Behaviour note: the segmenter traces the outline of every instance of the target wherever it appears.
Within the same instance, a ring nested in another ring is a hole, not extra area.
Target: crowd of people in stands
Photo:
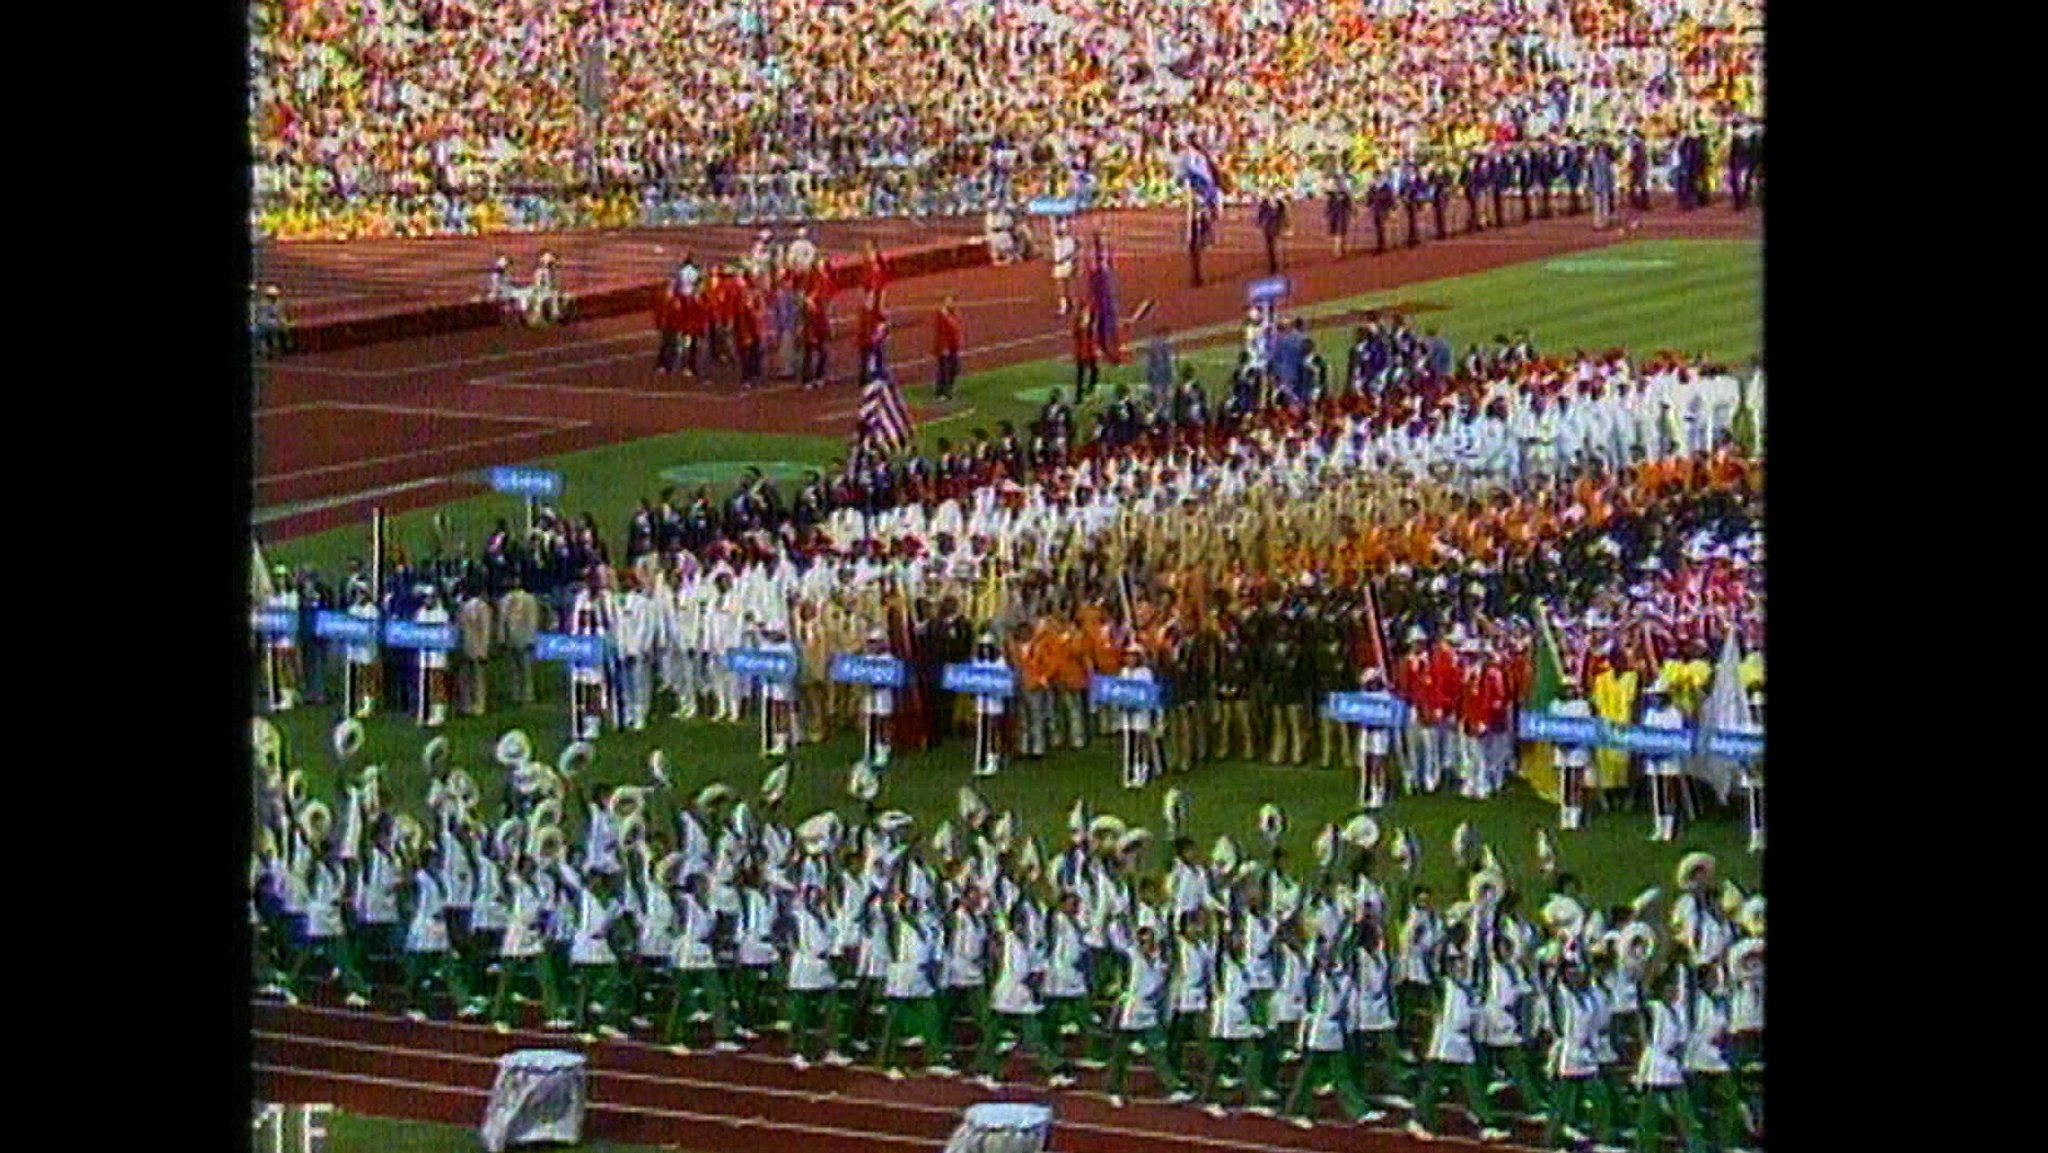
[[[1515,0],[1479,5],[1400,0],[1189,5],[1157,0],[1052,0],[960,5],[931,0],[593,0],[569,4],[456,0],[263,0],[251,6],[251,121],[258,234],[278,238],[407,235],[722,219],[980,213],[992,202],[1071,194],[1101,204],[1161,203],[1178,195],[1175,156],[1192,139],[1221,159],[1246,191],[1310,193],[1334,170],[1365,178],[1404,162],[1459,163],[1476,150],[1516,142],[1641,137],[1653,149],[1659,185],[1684,162],[1717,162],[1761,116],[1761,5],[1752,0]],[[1683,157],[1697,134],[1713,156]]]
[[[1189,801],[1177,788],[1164,793],[1161,836],[1076,801],[1064,831],[1027,829],[964,787],[953,818],[929,829],[880,802],[878,777],[863,763],[847,781],[860,815],[785,813],[788,767],[773,769],[750,799],[722,783],[680,792],[657,751],[642,784],[587,786],[591,747],[572,743],[551,767],[517,729],[497,743],[505,800],[487,824],[479,784],[438,736],[421,753],[431,781],[424,813],[398,811],[374,767],[356,770],[360,722],[338,726],[339,810],[315,797],[258,721],[257,847],[251,858],[249,913],[261,991],[291,1002],[331,990],[350,1004],[520,1027],[656,1040],[676,1053],[775,1049],[798,1068],[865,1063],[890,1077],[970,1075],[991,1090],[1029,1063],[1055,1089],[1094,1079],[1117,1108],[1146,1087],[1129,1079],[1134,1057],[1149,1067],[1152,1094],[1224,1117],[1234,1108],[1298,1125],[1382,1122],[1399,1109],[1416,1137],[1442,1133],[1444,1091],[1458,1092],[1481,1141],[1537,1137],[1550,1149],[1655,1150],[1674,1126],[1686,1150],[1740,1151],[1762,1132],[1764,897],[1718,881],[1712,856],[1687,854],[1668,900],[1658,888],[1604,908],[1587,899],[1542,832],[1531,856],[1497,851],[1463,825],[1450,843],[1461,885],[1437,894],[1419,879],[1424,845],[1362,813],[1320,829],[1306,867],[1280,849],[1287,814],[1268,803],[1245,834],[1203,847],[1185,833]]]

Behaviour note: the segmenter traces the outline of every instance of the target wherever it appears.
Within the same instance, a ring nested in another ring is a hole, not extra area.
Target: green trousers
[[[1085,1039],[1095,1032],[1089,1001],[1084,997],[1046,997],[1043,1002],[1041,1018],[1050,1047],[1056,1052],[1064,1052],[1063,1039],[1068,1033],[1068,1027],[1072,1026],[1072,1032]]]
[[[887,998],[887,1016],[877,1054],[876,1067],[884,1069],[893,1067],[897,1038],[911,1034],[922,1040],[926,1066],[944,1061],[941,1015],[936,997]]]
[[[711,1017],[712,1037],[715,1041],[730,1041],[732,1034],[728,995],[722,973],[717,968],[677,970],[675,982],[675,991],[662,1036],[663,1044],[675,1044],[682,1040],[682,1030],[686,1014],[706,1013]]]
[[[1485,1093],[1481,1066],[1477,1063],[1454,1063],[1429,1060],[1422,1064],[1413,1118],[1426,1129],[1434,1131],[1436,1127],[1435,1105],[1445,1081],[1455,1074],[1463,1081],[1467,1106],[1483,1128],[1496,1127],[1497,1117]]]
[[[1590,1133],[1599,1144],[1613,1144],[1617,1103],[1611,1082],[1604,1076],[1593,1076],[1552,1078],[1544,1142],[1546,1148],[1560,1148],[1565,1128],[1585,1128],[1578,1124],[1582,1112],[1590,1107],[1592,1116]]]
[[[1701,1129],[1685,1084],[1674,1086],[1639,1088],[1634,1149],[1639,1153],[1653,1153],[1660,1147],[1666,1118],[1674,1120],[1686,1153],[1704,1153]]]
[[[1384,1095],[1402,1094],[1406,1089],[1404,1071],[1395,1052],[1396,1032],[1390,1030],[1348,1032],[1345,1054],[1351,1080],[1362,1089]]]
[[[1185,1070],[1187,1066],[1184,1057],[1186,1042],[1206,1035],[1206,1012],[1177,1012],[1171,1015],[1167,1028],[1167,1055],[1177,1069]]]
[[[1739,1078],[1734,1072],[1714,1073],[1688,1072],[1687,1085],[1693,1109],[1703,1122],[1709,1148],[1717,1153],[1745,1144],[1737,1137],[1743,1132]]]
[[[349,993],[368,996],[370,989],[361,972],[357,953],[350,936],[339,936],[310,939],[306,949],[299,954],[286,981],[286,986],[296,993],[304,970],[313,958],[317,957],[328,967],[338,972],[344,990]]]
[[[781,999],[774,969],[769,966],[743,966],[735,970],[733,988],[736,1021],[743,1027],[754,1030],[760,1029],[775,1018],[771,1014],[780,1003]]]
[[[409,1010],[414,1008],[422,987],[430,982],[437,985],[449,995],[458,1009],[469,999],[467,976],[459,958],[448,952],[408,952],[403,957],[405,983],[401,998],[402,1007]]]
[[[1506,1078],[1517,1090],[1522,1114],[1532,1114],[1543,1110],[1546,1099],[1546,1091],[1540,1080],[1532,1070],[1527,1054],[1521,1046],[1503,1046],[1481,1045],[1479,1051],[1494,1079]]]
[[[1301,1069],[1283,1111],[1290,1116],[1309,1116],[1313,1111],[1313,1093],[1325,1086],[1333,1086],[1346,1113],[1353,1121],[1361,1121],[1371,1109],[1353,1073],[1344,1051],[1310,1051],[1305,1054]]]
[[[863,1048],[869,1047],[877,1036],[876,1016],[885,1004],[882,994],[882,982],[872,978],[860,978],[856,982],[845,1017],[846,1033],[852,1043]]]
[[[821,1057],[820,1044],[822,1039],[823,1051],[837,1051],[841,1026],[841,998],[835,985],[819,990],[789,990],[789,1017],[791,1025],[789,1043],[790,1049],[812,1061]]]
[[[559,992],[551,966],[547,964],[544,954],[519,958],[507,957],[502,959],[498,983],[489,1014],[493,1021],[509,1024],[513,1021],[509,1014],[514,981],[523,979],[537,986],[541,996],[546,1020],[558,1018],[560,1006]]]
[[[626,1018],[626,996],[619,966],[615,964],[579,964],[572,967],[572,982],[575,992],[574,1026],[579,1032],[590,1029],[595,1024],[610,1024],[617,1029]],[[593,1002],[601,1007],[600,1020],[593,1022],[590,1015]]]
[[[1122,1092],[1125,1076],[1131,1057],[1131,1043],[1142,1042],[1147,1059],[1162,1082],[1171,1093],[1185,1089],[1178,1071],[1169,1058],[1166,1034],[1163,1026],[1155,1025],[1143,1030],[1116,1030],[1111,1040],[1107,1092],[1118,1095]]]
[[[956,1024],[964,1015],[975,1027],[977,1053],[991,1029],[987,985],[945,987],[940,993],[941,1022],[940,1035],[947,1048],[940,1051],[941,1058],[949,1051]]]
[[[1225,1063],[1231,1064],[1239,1081],[1244,1106],[1258,1105],[1267,1092],[1266,1076],[1267,1064],[1259,1038],[1228,1040],[1211,1037],[1206,1044],[1208,1062],[1200,1097],[1209,1104],[1224,1104],[1223,1095],[1218,1092],[1219,1074]]]
[[[1047,1045],[1039,1014],[1016,1014],[994,1013],[984,1020],[976,1067],[987,1076],[999,1079],[1004,1064],[998,1041],[1000,1035],[1013,1035],[1019,1038],[1021,1047],[1036,1060],[1043,1075],[1052,1076],[1063,1072],[1064,1064],[1057,1050]]]

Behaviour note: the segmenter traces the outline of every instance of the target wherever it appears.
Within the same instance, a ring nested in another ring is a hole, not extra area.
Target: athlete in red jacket
[[[933,326],[932,355],[937,365],[936,396],[942,400],[951,400],[958,376],[963,345],[963,335],[959,316],[954,306],[954,296],[947,295],[935,316]]]

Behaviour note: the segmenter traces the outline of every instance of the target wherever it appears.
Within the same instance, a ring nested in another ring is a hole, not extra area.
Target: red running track
[[[397,510],[438,503],[478,490],[476,469],[692,428],[844,436],[850,429],[858,394],[850,377],[852,293],[836,302],[828,388],[806,393],[784,380],[741,394],[726,367],[717,379],[668,378],[653,371],[655,337],[648,317],[622,316],[549,330],[491,329],[286,358],[270,363],[257,400],[254,507],[264,536],[278,540],[364,519],[371,503]],[[1336,260],[1320,227],[1308,222],[1283,244],[1284,271],[1294,280],[1291,304],[1302,305],[1638,239],[1759,236],[1760,218],[1721,207],[1681,214],[1666,207],[1643,217],[1637,230],[1594,231],[1590,216],[1558,217],[1464,235],[1457,203],[1448,239]],[[1048,265],[984,267],[905,280],[892,287],[890,355],[921,419],[932,415],[921,390],[933,377],[926,320],[943,297],[953,295],[964,316],[967,372],[1066,354],[1069,328],[1055,313]],[[1245,283],[1266,272],[1262,246],[1248,209],[1232,209],[1205,261],[1206,287],[1190,288],[1176,210],[1097,212],[1081,219],[1082,235],[1103,232],[1116,255],[1120,299],[1126,311],[1148,296],[1156,302],[1152,318],[1168,333],[1227,322],[1242,314]],[[1320,207],[1303,202],[1296,218],[1320,223]],[[1045,383],[1068,384],[1064,371]]]
[[[1438,1141],[1426,1147],[1387,1122],[1360,1127],[1340,1119],[1329,1099],[1318,1100],[1317,1125],[1308,1130],[1237,1110],[1218,1120],[1190,1105],[1167,1104],[1142,1066],[1127,1079],[1128,1106],[1115,1109],[1099,1091],[1006,1082],[993,1092],[959,1080],[918,1077],[895,1083],[869,1068],[818,1066],[800,1072],[788,1064],[779,1041],[756,1041],[749,1052],[678,1055],[638,1040],[583,1043],[573,1035],[521,1029],[504,1036],[482,1026],[441,1022],[421,1023],[360,1011],[258,1002],[253,1005],[255,1082],[262,1101],[326,1103],[365,1114],[480,1126],[499,1056],[518,1049],[549,1048],[581,1052],[587,1059],[586,1138],[707,1150],[745,1147],[751,1153],[896,1153],[939,1150],[967,1107],[985,1101],[1027,1101],[1051,1105],[1054,1115],[1051,1153],[1407,1153],[1433,1147],[1481,1146],[1456,1108],[1440,1109]],[[1518,1149],[1536,1146],[1541,1134],[1524,1125],[1516,1144],[1488,1143],[1487,1148]],[[1081,1074],[1091,1084],[1104,1074]]]

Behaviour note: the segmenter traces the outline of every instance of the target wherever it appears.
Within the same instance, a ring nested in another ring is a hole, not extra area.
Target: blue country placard
[[[1761,733],[1716,730],[1709,733],[1707,740],[1708,751],[1713,755],[1732,760],[1751,761],[1761,759],[1764,754],[1764,739]]]
[[[1284,276],[1269,276],[1253,281],[1248,288],[1248,300],[1253,306],[1272,303],[1285,298],[1289,295],[1290,285],[1288,278]]]
[[[1071,216],[1076,210],[1076,203],[1073,197],[1042,197],[1031,200],[1027,207],[1029,214],[1043,216]]]
[[[907,682],[907,674],[903,662],[897,657],[867,654],[839,654],[834,656],[829,667],[829,676],[833,682],[877,687],[900,688]]]
[[[251,618],[251,627],[256,633],[267,636],[287,635],[296,633],[298,626],[297,613],[290,609],[278,608],[263,608],[253,611]]]
[[[525,467],[502,466],[488,469],[488,480],[494,491],[524,496],[551,497],[558,495],[562,488],[562,478],[560,473],[542,469]]]
[[[360,644],[375,642],[380,632],[380,620],[375,617],[357,617],[341,611],[324,610],[316,613],[314,630],[317,637],[328,640]]]
[[[456,632],[452,623],[425,624],[403,620],[389,620],[384,625],[384,643],[392,648],[448,651],[456,647]]]
[[[1091,706],[1099,707],[1106,706],[1129,710],[1155,710],[1161,706],[1161,691],[1157,682],[1095,674],[1090,676],[1089,697]]]
[[[1608,746],[1636,753],[1664,757],[1687,756],[1694,752],[1695,745],[1694,730],[1687,728],[1661,728],[1641,726],[1615,726],[1610,729]]]
[[[1525,712],[1520,717],[1518,724],[1518,735],[1522,740],[1574,746],[1608,744],[1606,726],[1600,718],[1562,716],[1539,712]]]
[[[724,653],[726,666],[734,674],[777,684],[788,684],[796,678],[798,660],[794,653],[761,649],[733,648]]]
[[[965,693],[978,696],[1009,698],[1016,692],[1016,677],[1014,671],[1005,664],[972,662],[946,664],[942,670],[942,688],[951,692]]]
[[[538,633],[534,641],[534,658],[543,661],[560,661],[579,666],[603,665],[607,655],[606,638],[601,635],[583,634]]]
[[[1404,725],[1407,705],[1389,693],[1357,692],[1335,692],[1326,695],[1326,710],[1329,717],[1340,722],[1353,723],[1375,728],[1396,728]]]

